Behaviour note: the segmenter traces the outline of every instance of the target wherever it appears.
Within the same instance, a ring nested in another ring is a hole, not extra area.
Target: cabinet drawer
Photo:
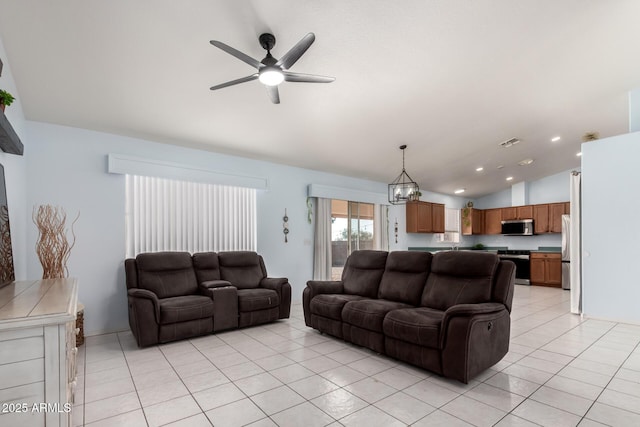
[[[561,254],[559,253],[543,253],[535,252],[530,254],[530,258],[533,259],[561,259]]]
[[[4,341],[0,341],[0,365],[38,358],[44,357],[44,341],[42,336],[37,336],[35,337],[31,337]]]

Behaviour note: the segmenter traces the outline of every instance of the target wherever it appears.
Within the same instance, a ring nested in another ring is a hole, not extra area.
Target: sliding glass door
[[[332,227],[332,280],[339,280],[347,257],[352,252],[356,250],[373,249],[374,243],[374,205],[372,204],[333,199],[332,202],[332,211],[331,215]]]

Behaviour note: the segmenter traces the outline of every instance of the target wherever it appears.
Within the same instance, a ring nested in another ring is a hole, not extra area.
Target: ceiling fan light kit
[[[263,84],[267,86],[277,86],[284,81],[284,75],[281,70],[276,67],[270,66],[266,66],[259,71],[259,81]]]
[[[309,33],[305,36],[282,57],[278,60],[271,55],[271,50],[275,45],[276,39],[272,34],[264,33],[259,36],[260,45],[268,52],[263,60],[259,61],[219,41],[211,40],[210,43],[229,54],[257,69],[257,73],[211,87],[210,90],[216,90],[257,79],[267,87],[268,94],[272,102],[276,104],[280,104],[278,85],[284,81],[310,83],[328,83],[334,81],[333,77],[296,73],[288,71],[308,49],[315,40],[315,34]]]

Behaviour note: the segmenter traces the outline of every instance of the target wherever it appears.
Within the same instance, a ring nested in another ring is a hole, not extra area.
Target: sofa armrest
[[[444,348],[447,332],[450,324],[454,318],[460,318],[467,319],[461,321],[469,323],[474,316],[496,314],[507,309],[502,303],[492,303],[466,304],[459,304],[451,307],[445,311],[441,326],[441,331],[440,342],[441,348]]]
[[[207,296],[213,299],[213,291],[218,289],[233,286],[230,282],[222,280],[213,280],[211,281],[207,281],[203,282],[198,285],[198,290],[201,295]]]
[[[310,327],[313,327],[311,321],[310,305],[311,301],[316,295],[325,294],[340,294],[344,293],[343,281],[327,281],[309,280],[303,292],[303,309],[305,324]]]
[[[271,289],[276,291],[280,300],[279,315],[279,319],[290,318],[291,294],[291,286],[287,278],[270,278],[268,277],[261,279],[260,286],[267,289]]]
[[[279,287],[289,282],[287,278],[274,278],[266,277],[268,278],[263,278],[260,283],[260,286],[263,287],[276,290]]]
[[[443,323],[447,322],[449,318],[457,316],[473,316],[479,314],[484,314],[498,312],[506,308],[503,304],[499,303],[495,303],[491,303],[469,304],[461,304],[455,305],[446,310],[444,314],[444,318]]]
[[[158,305],[159,301],[157,295],[149,290],[137,288],[133,288],[128,290],[128,296],[134,297],[137,298],[143,298],[152,300],[154,303],[154,305]]]
[[[130,326],[139,346],[142,347],[158,343],[158,329],[160,322],[160,313],[159,300],[155,294],[148,290],[136,288],[132,288],[127,291],[128,299],[129,316]]]
[[[481,304],[463,304],[454,306],[445,311],[441,326],[440,341],[443,375],[460,380],[465,383],[471,378],[484,369],[498,362],[508,351],[510,335],[510,317],[507,309],[502,303],[483,303]]]
[[[232,285],[229,281],[223,280],[214,280],[210,281],[205,281],[199,284],[199,288],[203,288],[208,289],[222,287],[228,286],[232,286]]]
[[[321,281],[311,280],[307,282],[307,286],[310,290],[310,298],[320,294],[340,294],[344,293],[344,287],[342,281]]]

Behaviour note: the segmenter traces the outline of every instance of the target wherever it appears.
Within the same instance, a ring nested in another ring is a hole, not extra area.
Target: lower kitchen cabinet
[[[533,252],[530,256],[530,281],[532,285],[537,285],[553,287],[561,287],[562,281],[562,262],[560,253],[549,253]]]

